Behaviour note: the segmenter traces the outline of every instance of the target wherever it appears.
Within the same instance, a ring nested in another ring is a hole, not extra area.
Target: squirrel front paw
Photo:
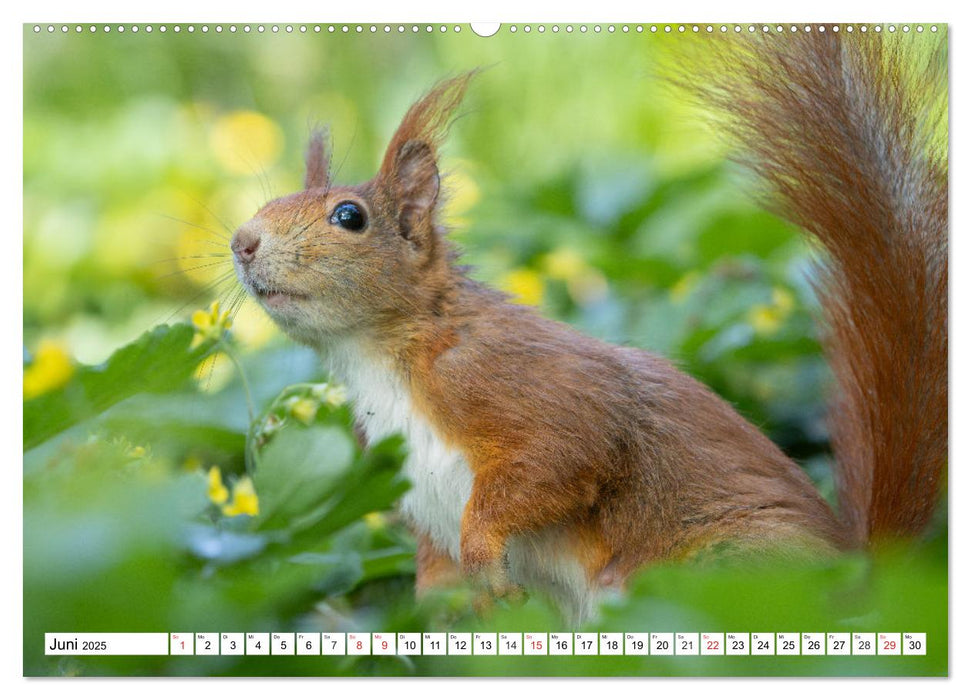
[[[525,603],[528,598],[526,591],[522,586],[509,580],[507,565],[502,558],[498,558],[480,570],[472,579],[474,583],[479,589],[473,601],[473,607],[478,615],[483,616],[491,612],[499,601],[513,607],[517,607]]]
[[[513,602],[525,599],[525,592],[521,587],[509,581],[507,567],[504,555],[504,541],[480,531],[475,533],[466,531],[463,535],[461,545],[461,563],[464,573],[481,586],[494,598],[503,598]]]
[[[497,603],[501,601],[510,607],[518,607],[524,604],[528,599],[528,595],[523,587],[512,583],[507,583],[505,588],[498,590],[492,588],[480,590],[473,599],[472,606],[476,614],[481,617],[487,617],[496,609]]]

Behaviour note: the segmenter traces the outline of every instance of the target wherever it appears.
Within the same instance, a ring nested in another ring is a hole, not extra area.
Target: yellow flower
[[[139,445],[133,447],[128,451],[127,455],[129,458],[136,459],[144,457],[147,453],[145,447]]]
[[[750,324],[759,335],[770,335],[776,332],[781,325],[782,319],[776,309],[768,305],[761,304],[753,307],[749,310],[747,317]]]
[[[772,304],[760,304],[749,309],[748,320],[758,335],[771,335],[778,330],[794,308],[795,300],[789,291],[780,287],[775,287],[772,292]]]
[[[364,515],[363,519],[369,529],[374,530],[382,529],[386,524],[386,520],[383,514],[379,512],[371,512]]]
[[[223,514],[230,517],[242,514],[253,516],[259,515],[259,509],[258,498],[252,480],[247,476],[238,480],[234,486],[231,503],[222,506],[222,510]]]
[[[500,287],[512,295],[515,303],[537,306],[543,301],[544,285],[541,276],[533,270],[526,268],[518,268],[507,273],[500,281]]]
[[[207,310],[197,309],[192,315],[191,319],[196,331],[190,349],[194,349],[205,342],[216,341],[220,339],[225,331],[231,327],[232,321],[229,317],[229,311],[220,311],[220,305],[218,301],[214,301]]]
[[[75,369],[70,357],[63,346],[49,340],[44,340],[40,343],[30,366],[24,369],[23,384],[23,399],[31,399],[43,394],[60,388],[67,384],[74,373]]]
[[[215,505],[223,505],[228,499],[229,493],[222,479],[220,468],[214,465],[208,470],[208,497]]]
[[[574,250],[569,248],[560,248],[545,255],[544,266],[547,273],[552,279],[567,281],[573,279],[587,271],[588,267],[582,256]]]
[[[295,418],[306,425],[310,425],[313,421],[316,415],[319,405],[316,401],[310,398],[299,398],[294,400],[288,406],[290,414]]]
[[[210,136],[210,145],[217,161],[224,169],[233,174],[250,175],[267,169],[274,164],[282,151],[283,143],[283,132],[274,121],[262,114],[244,110],[232,112],[220,118],[215,124]]]

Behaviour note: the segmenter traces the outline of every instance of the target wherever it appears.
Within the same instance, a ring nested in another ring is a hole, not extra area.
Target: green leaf
[[[171,326],[161,325],[146,333],[132,343],[116,351],[106,362],[99,365],[80,367],[66,386],[54,392],[24,402],[24,449],[28,450],[73,425],[101,413],[124,399],[142,392],[165,392],[176,388],[188,379],[199,362],[211,352],[213,345],[205,345],[190,350],[194,329],[190,324],[178,324]]]
[[[331,426],[313,426],[309,428],[293,427],[276,436],[261,452],[260,467],[254,475],[254,484],[260,500],[260,515],[258,521],[261,528],[281,528],[327,499],[352,464],[355,447],[346,430]]]
[[[401,437],[391,437],[368,449],[357,464],[345,473],[335,485],[329,497],[315,510],[294,524],[295,535],[293,545],[317,542],[347,525],[365,514],[390,508],[398,498],[408,490],[410,483],[398,472],[403,458]]]

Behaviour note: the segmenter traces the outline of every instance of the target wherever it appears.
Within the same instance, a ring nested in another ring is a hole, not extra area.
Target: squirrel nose
[[[255,259],[255,255],[261,241],[260,234],[251,228],[244,228],[239,229],[234,235],[231,244],[231,248],[235,256],[240,263],[246,264],[250,263]]]

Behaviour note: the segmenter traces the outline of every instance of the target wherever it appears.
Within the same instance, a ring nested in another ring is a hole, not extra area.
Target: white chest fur
[[[361,352],[357,347],[345,346],[331,349],[327,354],[332,375],[346,384],[356,417],[369,443],[399,433],[404,437],[409,453],[402,469],[413,485],[400,502],[401,509],[420,532],[430,537],[437,547],[459,562],[461,518],[472,489],[473,475],[462,453],[445,445],[428,422],[416,412],[408,389],[388,364]],[[507,561],[511,580],[532,587],[545,589],[559,604],[571,622],[578,623],[591,615],[596,591],[590,585],[580,564],[570,553],[568,538],[557,526],[536,533],[511,538],[507,544]]]
[[[429,423],[415,411],[409,391],[394,371],[386,363],[349,350],[342,352],[328,353],[334,375],[346,384],[356,417],[369,443],[397,433],[403,435],[409,452],[402,470],[413,485],[401,500],[401,509],[422,534],[426,534],[441,549],[458,561],[460,553],[460,529],[462,514],[472,489],[472,473],[463,455],[440,440]]]

